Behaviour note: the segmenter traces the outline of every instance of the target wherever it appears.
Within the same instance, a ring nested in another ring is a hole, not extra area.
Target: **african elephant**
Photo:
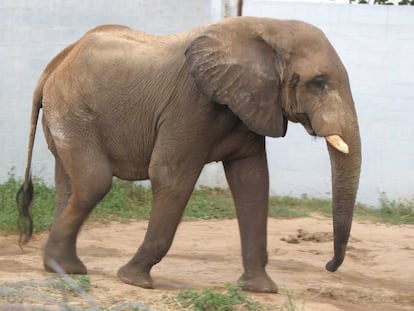
[[[235,206],[240,230],[244,272],[238,282],[243,289],[258,292],[277,292],[277,287],[265,271],[267,260],[267,225],[269,182],[264,136],[282,137],[286,134],[288,121],[300,122],[310,135],[326,137],[332,170],[332,194],[334,233],[334,255],[325,268],[333,272],[343,263],[350,231],[360,174],[361,152],[358,124],[347,73],[337,54],[321,30],[304,22],[251,17],[235,17],[174,35],[155,36],[117,25],[98,26],[66,48],[47,65],[34,92],[28,158],[24,183],[18,195],[21,212],[21,224],[27,224],[22,233],[21,242],[27,242],[33,232],[29,208],[33,190],[30,171],[33,146],[39,110],[43,108],[42,122],[47,144],[55,159],[56,208],[54,220],[44,252],[44,267],[53,272],[56,263],[69,273],[85,274],[88,270],[76,254],[76,241],[80,228],[94,207],[110,190],[113,176],[126,180],[150,180],[153,194],[153,204],[147,231],[143,242],[131,260],[117,272],[123,282],[146,288],[153,288],[150,271],[168,252],[184,210],[203,166],[211,161],[222,161]]]

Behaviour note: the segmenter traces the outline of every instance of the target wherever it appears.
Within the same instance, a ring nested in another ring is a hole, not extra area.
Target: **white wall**
[[[382,191],[391,199],[414,197],[414,123],[410,114],[414,112],[414,88],[412,76],[414,72],[414,8],[410,7],[295,3],[245,0],[244,15],[250,15],[300,19],[316,25],[323,29],[337,50],[349,72],[355,101],[360,121],[363,150],[363,167],[358,201],[376,205]],[[75,40],[90,28],[103,23],[119,23],[153,33],[173,33],[220,19],[223,15],[222,0],[183,0],[179,1],[109,0],[34,0],[29,2],[10,0],[1,0],[0,5],[0,99],[0,182],[5,180],[10,169],[14,167],[17,176],[23,176],[27,145],[27,140],[32,91],[41,72],[49,60],[66,45]],[[289,124],[287,137],[280,139],[267,139],[272,192],[279,194],[325,196],[330,195],[330,172],[329,161],[324,141],[310,137],[300,126]],[[44,142],[42,130],[38,130],[34,153],[33,174],[53,182],[53,160]],[[210,166],[200,179],[201,183],[212,185],[226,185],[220,164]]]

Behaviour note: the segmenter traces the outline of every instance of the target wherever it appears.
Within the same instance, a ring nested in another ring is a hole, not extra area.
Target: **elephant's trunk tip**
[[[328,271],[333,272],[334,272],[340,267],[344,260],[347,246],[346,247],[347,243],[336,242],[334,256],[325,266]]]
[[[342,264],[343,260],[338,260],[335,258],[332,259],[332,260],[327,263],[325,267],[326,269],[327,270],[331,272],[335,272],[340,266]]]

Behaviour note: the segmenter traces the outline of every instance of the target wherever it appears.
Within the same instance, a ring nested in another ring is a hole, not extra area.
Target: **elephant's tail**
[[[31,116],[29,140],[25,174],[23,183],[16,195],[16,200],[17,208],[19,212],[18,225],[20,233],[19,245],[25,244],[30,241],[33,231],[33,223],[30,211],[30,207],[33,197],[33,186],[31,174],[31,169],[32,155],[40,109],[42,108],[43,90],[45,84],[50,76],[72,50],[76,43],[70,45],[62,51],[48,64],[40,78],[34,92],[33,97]]]
[[[40,88],[40,83],[39,83],[34,93],[32,107],[28,151],[26,163],[26,169],[23,183],[16,195],[16,204],[19,212],[18,225],[20,232],[19,245],[26,244],[30,239],[33,232],[33,223],[30,211],[30,207],[33,196],[33,186],[31,174],[31,170],[32,154],[40,109],[42,106],[42,92],[43,84]]]

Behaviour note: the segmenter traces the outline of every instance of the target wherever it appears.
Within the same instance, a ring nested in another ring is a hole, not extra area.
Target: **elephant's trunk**
[[[343,134],[344,141],[349,145],[349,154],[341,152],[336,149],[329,143],[327,143],[331,162],[332,180],[332,197],[333,219],[334,243],[334,258],[326,264],[326,269],[332,272],[336,271],[343,261],[346,253],[347,243],[349,238],[357,192],[359,182],[361,163],[361,149],[360,138],[357,120],[355,115],[353,122],[348,123],[347,129]]]

